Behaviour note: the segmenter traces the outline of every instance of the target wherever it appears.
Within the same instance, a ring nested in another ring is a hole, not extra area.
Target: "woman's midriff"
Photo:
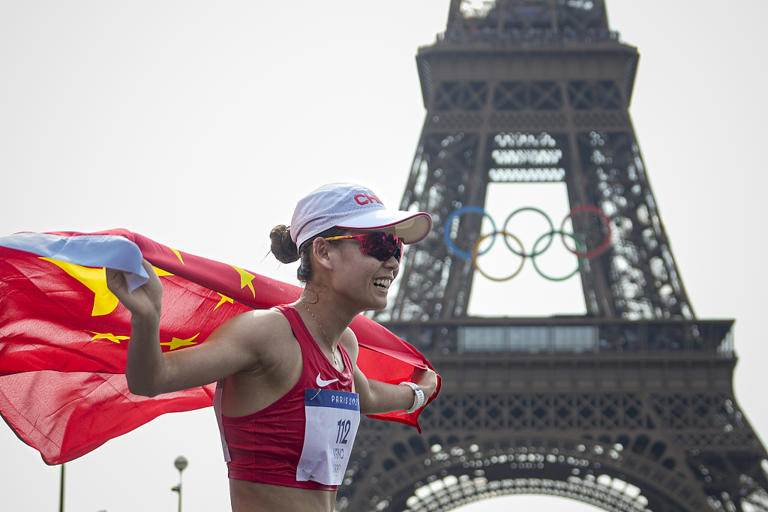
[[[314,490],[265,484],[240,480],[230,479],[230,493],[233,512],[332,512],[334,508],[336,497],[336,491],[330,491]]]

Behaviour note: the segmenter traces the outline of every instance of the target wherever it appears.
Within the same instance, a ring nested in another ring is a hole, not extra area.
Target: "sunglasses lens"
[[[379,232],[375,232],[366,235],[362,243],[362,248],[365,253],[381,261],[385,261],[394,256],[399,263],[402,256],[402,241],[394,235],[390,233]]]

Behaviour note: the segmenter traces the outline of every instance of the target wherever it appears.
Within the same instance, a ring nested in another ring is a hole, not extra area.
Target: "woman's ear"
[[[318,237],[313,240],[312,251],[313,258],[319,266],[329,270],[332,269],[332,263],[330,257],[330,252],[331,244],[321,237]]]

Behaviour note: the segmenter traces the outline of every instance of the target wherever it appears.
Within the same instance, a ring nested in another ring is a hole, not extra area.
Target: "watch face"
[[[400,385],[405,385],[409,387],[413,390],[414,394],[414,400],[411,406],[404,412],[411,413],[421,408],[426,402],[424,393],[420,386],[412,382],[401,382]]]

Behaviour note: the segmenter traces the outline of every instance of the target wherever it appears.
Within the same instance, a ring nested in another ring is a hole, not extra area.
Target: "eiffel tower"
[[[609,30],[604,0],[451,0],[446,30],[432,45],[420,48],[416,59],[427,114],[400,208],[431,211],[436,227],[425,241],[407,250],[399,288],[389,307],[376,318],[428,355],[445,380],[440,397],[422,413],[423,436],[397,425],[368,421],[362,423],[344,486],[340,489],[337,511],[442,511],[491,497],[518,494],[556,495],[588,503],[609,511],[768,511],[767,453],[735,401],[732,382],[735,363],[731,320],[707,320],[695,318],[660,218],[628,112],[638,60],[637,49],[619,41],[617,33]],[[518,317],[480,317],[467,314],[475,272],[471,251],[481,234],[482,215],[470,214],[485,205],[488,186],[564,182],[572,214],[572,239],[579,239],[580,275],[586,312],[584,316]],[[598,209],[580,211],[579,205],[592,205]]]

